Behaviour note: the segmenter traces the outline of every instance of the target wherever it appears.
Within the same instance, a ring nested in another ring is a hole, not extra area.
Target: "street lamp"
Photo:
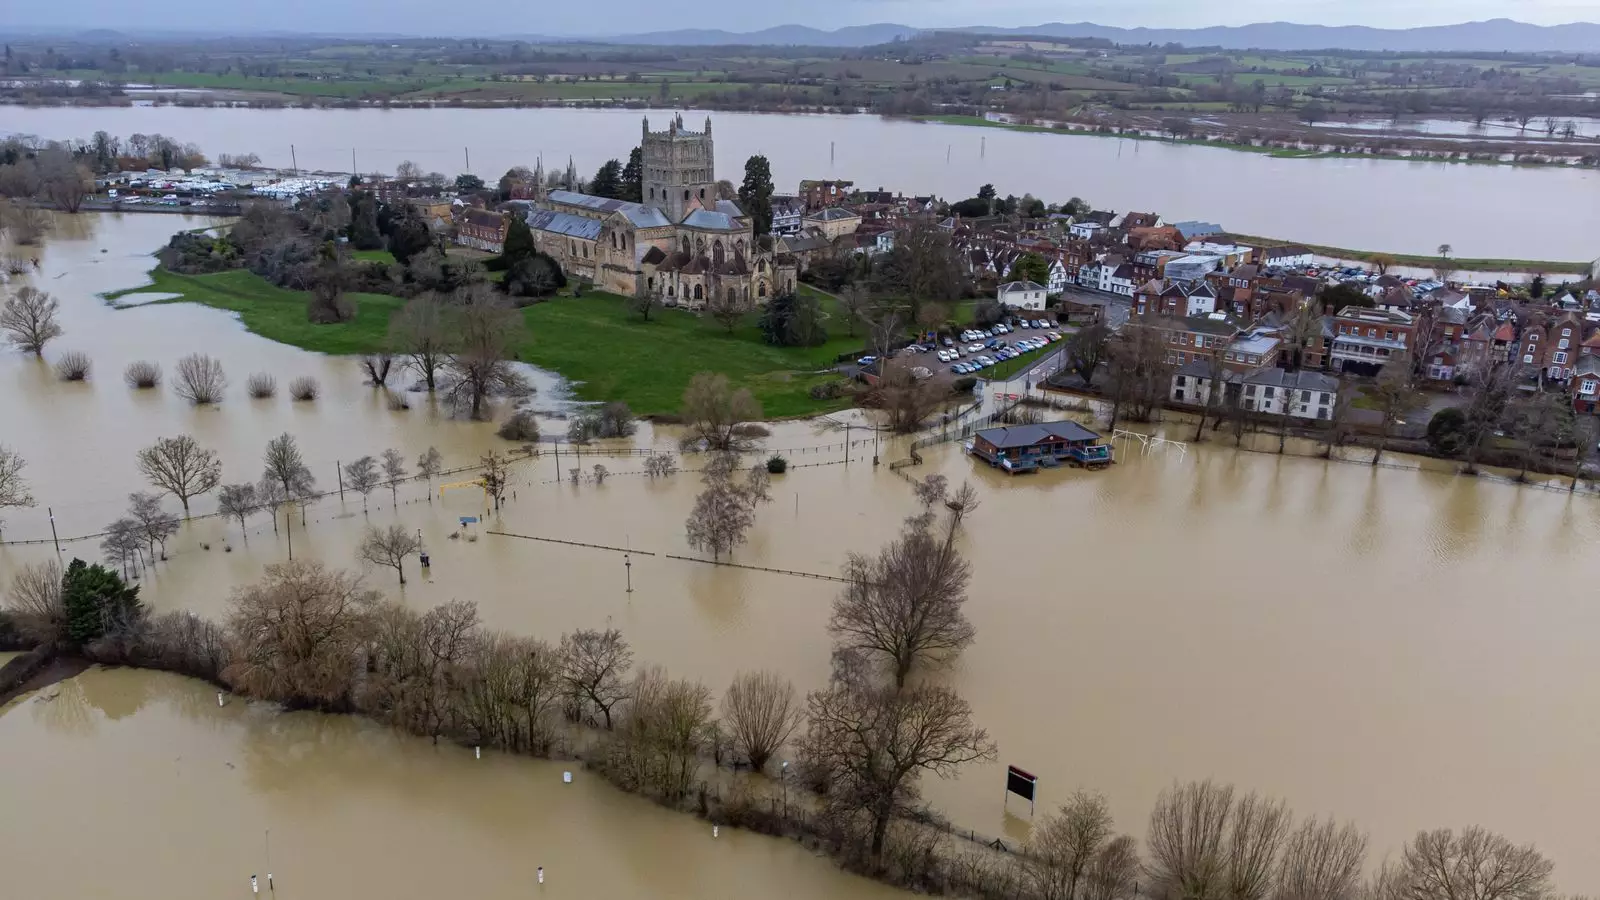
[[[780,767],[780,782],[782,786],[783,794],[784,816],[787,820],[787,793],[786,776],[789,765],[789,761],[782,761]]]

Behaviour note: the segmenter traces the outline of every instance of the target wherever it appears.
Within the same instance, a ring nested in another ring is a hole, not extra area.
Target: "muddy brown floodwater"
[[[1590,799],[1600,793],[1593,647],[1600,611],[1592,601],[1600,501],[1461,478],[1237,451],[1222,442],[1146,457],[1132,451],[1105,473],[1066,471],[1013,479],[971,465],[953,445],[932,449],[915,473],[974,480],[983,498],[960,540],[976,571],[970,606],[978,640],[947,673],[1001,747],[998,761],[925,786],[931,802],[965,828],[1017,839],[1027,834],[1027,809],[1002,803],[1004,764],[1040,774],[1042,811],[1082,786],[1107,793],[1120,828],[1141,837],[1154,795],[1175,779],[1214,777],[1285,797],[1297,812],[1350,818],[1370,831],[1376,859],[1422,828],[1482,824],[1547,851],[1564,891],[1600,890]],[[111,837],[49,842],[28,838],[29,860],[52,861],[104,893],[118,869],[72,868],[103,844],[130,869],[196,896],[238,874],[267,820],[327,860],[347,840],[362,865],[314,870],[341,886],[364,884],[362,871],[386,885],[429,884],[435,860],[515,884],[537,863],[517,829],[550,829],[575,860],[627,859],[603,874],[652,886],[702,876],[714,849],[647,849],[658,834],[700,836],[698,822],[666,816],[589,784],[555,802],[534,784],[552,768],[518,759],[472,769],[455,750],[435,750],[354,722],[203,709],[210,692],[157,676],[89,672],[77,681],[160,698],[76,730],[46,727],[43,708],[15,705],[0,722],[7,757],[75,773],[52,798],[94,803],[107,796],[97,763],[127,774],[117,748],[170,765],[171,782],[124,777],[114,790],[147,818],[194,836],[196,862],[180,839],[163,842],[159,860],[137,862]],[[86,218],[47,247],[39,279],[69,310],[61,349],[86,348],[100,367],[90,385],[59,385],[15,353],[0,357],[2,440],[24,450],[37,496],[87,531],[113,518],[137,482],[131,453],[160,435],[189,430],[221,452],[230,481],[256,476],[263,441],[284,429],[296,433],[324,484],[336,461],[398,445],[411,458],[431,443],[462,464],[496,442],[487,429],[418,409],[394,414],[372,399],[353,366],[251,337],[226,314],[182,305],[111,312],[92,294],[137,282],[151,251],[177,223],[165,217]],[[466,490],[433,498],[422,483],[375,493],[365,516],[355,495],[316,504],[294,529],[295,552],[350,567],[364,521],[420,528],[434,563],[400,593],[391,573],[372,571],[370,582],[420,608],[457,597],[476,601],[489,626],[553,639],[573,627],[622,627],[644,661],[721,689],[740,668],[774,667],[808,690],[826,678],[831,583],[675,560],[698,481],[691,473],[650,483],[631,459],[604,459],[613,476],[604,485],[553,483],[571,464],[545,456],[519,466],[514,498],[492,529],[634,548],[630,578],[622,554],[492,535],[483,524],[450,539],[483,502]],[[792,422],[768,439],[798,466],[778,479],[738,562],[834,574],[848,552],[880,546],[916,508],[908,486],[858,447],[845,467],[839,433]],[[258,516],[244,536],[212,518],[191,522],[144,584],[152,606],[223,616],[229,591],[287,553],[284,537]],[[222,358],[235,379],[270,363],[284,375],[318,373],[329,392],[314,408],[248,401],[237,386],[218,410],[192,411],[169,395],[134,396],[117,377],[127,359],[172,360],[198,346]],[[746,896],[791,891],[779,850],[761,842],[762,867],[739,870]],[[201,753],[239,766],[206,782],[173,761]],[[52,553],[48,544],[0,547],[0,572]],[[39,512],[14,514],[7,538],[49,536]],[[272,777],[252,776],[247,748],[260,738]],[[483,812],[434,780],[496,797]],[[10,796],[29,782],[12,768],[1,774]],[[620,809],[650,826],[606,825]],[[95,540],[63,548],[93,558]]]

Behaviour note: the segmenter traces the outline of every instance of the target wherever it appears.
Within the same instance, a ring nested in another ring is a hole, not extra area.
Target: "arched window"
[[[654,281],[653,277],[647,277],[647,292],[654,292]]]
[[[684,200],[686,201],[690,200],[691,196],[691,192],[687,188],[684,192]]]
[[[699,191],[699,199],[704,200],[706,196],[706,191],[703,187]]]
[[[655,199],[655,190],[653,187],[649,189],[648,195],[651,200]]]
[[[671,298],[675,297],[675,287],[669,284],[666,291],[667,297]]]
[[[736,297],[734,288],[730,286],[726,290],[725,294],[727,302],[731,303],[735,301]]]
[[[763,282],[758,285],[758,297],[763,298],[767,298],[767,286],[765,282]]]
[[[693,295],[695,300],[702,300],[704,296],[701,284],[695,284]]]

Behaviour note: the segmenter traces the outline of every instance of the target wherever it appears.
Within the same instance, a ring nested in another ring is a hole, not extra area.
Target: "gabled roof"
[[[1516,330],[1513,324],[1509,321],[1502,324],[1494,333],[1493,337],[1494,341],[1509,342],[1516,339]]]
[[[601,221],[581,216],[552,210],[535,210],[527,215],[527,223],[530,229],[590,240],[598,240],[604,226]]]
[[[642,264],[659,265],[666,260],[666,253],[658,247],[652,245],[640,260]]]
[[[501,213],[469,208],[464,211],[462,215],[465,220],[475,226],[489,228],[498,228],[506,225],[506,219]]]
[[[745,214],[735,201],[723,199],[719,199],[716,204],[715,211],[733,218],[742,218]]]
[[[999,290],[1000,293],[1006,293],[1030,291],[1045,291],[1046,287],[1031,281],[1013,281],[1000,285]]]
[[[1054,441],[1079,442],[1098,440],[1101,435],[1069,420],[1049,423],[999,427],[981,431],[976,434],[998,449],[1021,448]]]

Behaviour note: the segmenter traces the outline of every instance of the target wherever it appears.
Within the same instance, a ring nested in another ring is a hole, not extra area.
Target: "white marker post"
[[[475,746],[475,759],[481,759],[481,747]]]
[[[544,882],[544,870],[542,866],[537,867],[537,881],[541,886]]]
[[[259,894],[259,889],[256,875],[252,874],[250,880],[253,894]]]
[[[217,694],[217,699],[219,708],[224,706],[224,700],[223,693],[219,691]]]
[[[714,838],[718,837],[719,833],[719,826],[715,825],[713,827],[713,836]]]

